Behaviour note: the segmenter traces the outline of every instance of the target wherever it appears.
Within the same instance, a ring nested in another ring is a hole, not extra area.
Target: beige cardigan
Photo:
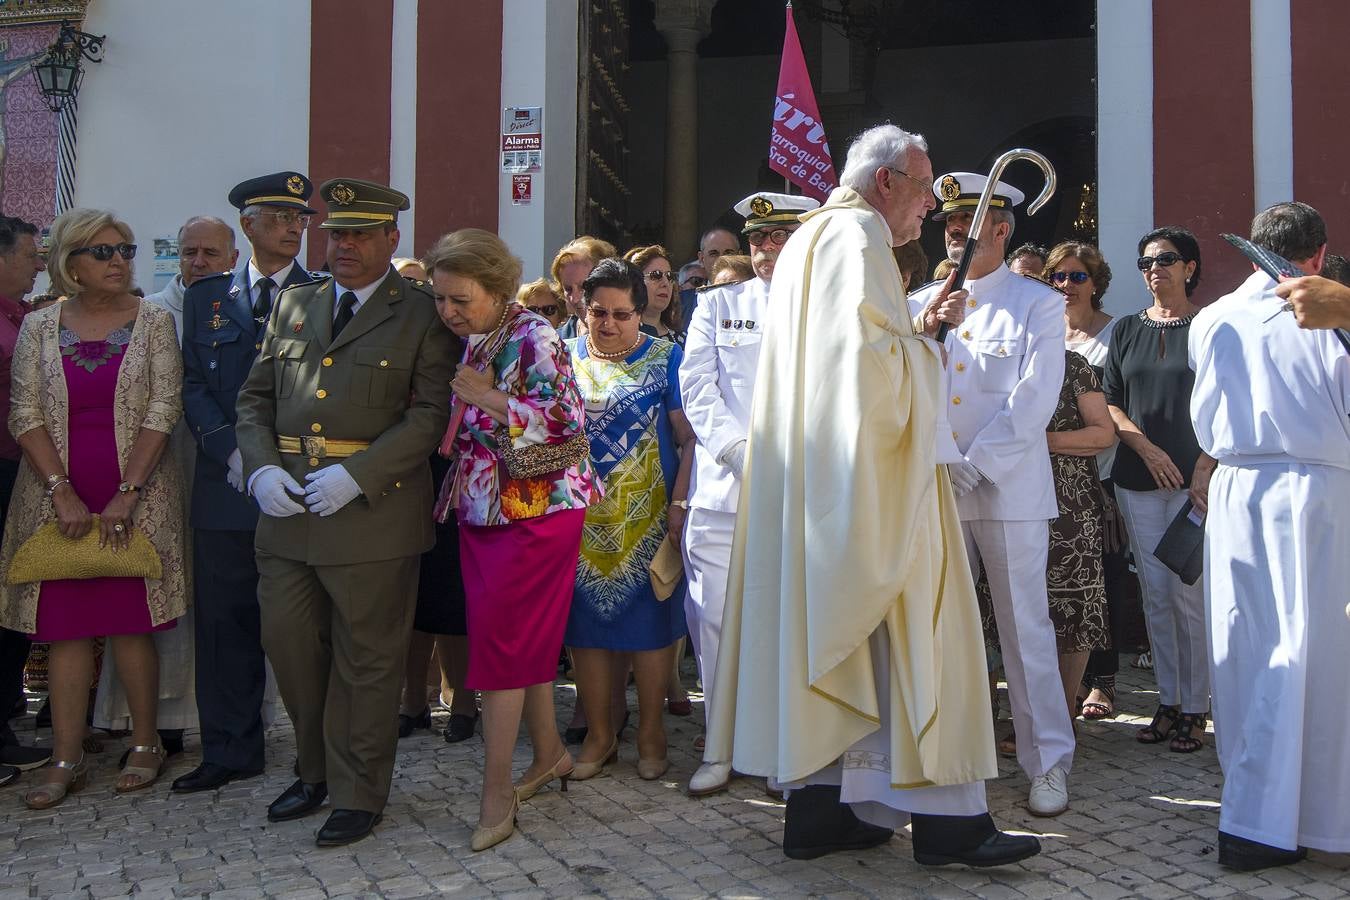
[[[115,439],[120,465],[124,470],[132,447],[142,427],[169,434],[181,416],[182,360],[171,313],[160,307],[142,301],[119,371],[114,394]],[[12,406],[8,425],[15,439],[36,428],[45,427],[64,464],[68,464],[68,395],[59,340],[60,303],[24,317],[12,363]],[[164,576],[159,580],[146,579],[148,606],[152,623],[158,625],[182,616],[186,610],[185,556],[185,527],[182,498],[183,483],[177,462],[172,453],[166,451],[146,484],[144,494],[133,515],[133,526],[144,531],[161,558]],[[10,563],[19,546],[42,525],[55,519],[54,507],[45,497],[45,486],[25,458],[20,465],[0,549],[0,625],[23,633],[35,632],[40,583],[11,586],[4,583]]]

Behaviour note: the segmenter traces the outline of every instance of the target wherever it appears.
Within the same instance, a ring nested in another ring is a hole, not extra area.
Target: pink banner
[[[838,182],[793,18],[791,3],[786,6],[786,30],[781,62],[769,152],[770,168],[801,188],[802,192],[823,202]]]

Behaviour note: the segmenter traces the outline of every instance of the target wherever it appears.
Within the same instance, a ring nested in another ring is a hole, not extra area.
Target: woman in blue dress
[[[638,772],[646,780],[658,779],[669,767],[662,715],[674,643],[686,633],[681,586],[668,601],[657,600],[651,584],[650,565],[666,541],[677,551],[686,515],[694,436],[681,407],[678,373],[682,352],[676,344],[640,333],[641,315],[647,301],[641,270],[621,259],[607,259],[598,264],[582,284],[588,335],[570,342],[575,373],[585,405],[592,464],[604,483],[604,499],[587,509],[573,603],[564,641],[573,653],[578,691],[590,725],[571,778],[591,778],[617,757],[617,740],[609,707],[616,680],[625,677],[630,653],[639,699]]]

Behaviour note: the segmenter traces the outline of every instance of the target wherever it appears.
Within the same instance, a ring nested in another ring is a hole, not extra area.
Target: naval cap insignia
[[[304,183],[300,176],[296,175],[291,175],[286,182],[286,187],[289,192],[298,196],[303,194],[304,187]]]
[[[753,215],[757,217],[764,217],[770,215],[773,211],[773,204],[762,196],[757,196],[751,201],[750,208]]]
[[[945,201],[950,201],[956,199],[961,193],[961,187],[959,182],[951,175],[946,175],[941,180],[939,184],[940,197]]]
[[[356,196],[355,191],[344,183],[338,183],[331,188],[329,192],[329,199],[334,203],[340,205],[349,205],[354,201]]]

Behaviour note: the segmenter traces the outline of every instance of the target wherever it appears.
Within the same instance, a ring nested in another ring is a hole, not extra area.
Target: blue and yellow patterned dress
[[[569,646],[626,651],[663,649],[686,633],[682,587],[667,601],[657,601],[650,582],[649,566],[667,533],[667,508],[679,461],[669,413],[681,408],[678,371],[683,352],[674,343],[649,337],[625,359],[610,361],[589,356],[585,339],[568,341],[574,372],[584,401],[592,464],[604,484],[604,499],[587,509],[573,603],[564,641]]]

